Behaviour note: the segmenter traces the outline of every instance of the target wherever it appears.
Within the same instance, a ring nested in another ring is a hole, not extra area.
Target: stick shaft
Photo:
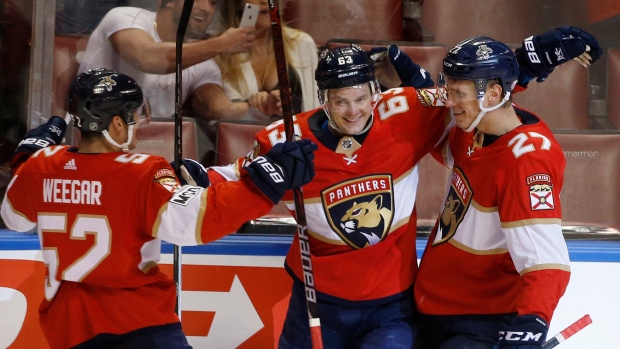
[[[185,34],[193,6],[194,0],[185,0],[177,29],[175,47],[176,51],[175,88],[175,128],[174,165],[176,173],[180,173],[180,168],[182,157],[182,62],[182,52]],[[179,246],[174,245],[173,254],[173,277],[177,290],[175,309],[176,314],[181,318],[181,301],[182,279],[182,253]]]
[[[542,349],[550,349],[555,347],[581,330],[593,322],[589,314],[587,314],[557,334],[542,345]]]
[[[310,245],[307,233],[307,226],[303,195],[300,187],[294,190],[295,213],[298,224],[297,233],[299,239],[302,263],[304,266],[304,282],[307,308],[313,349],[323,349],[320,322],[316,300],[316,295],[310,249]],[[286,138],[287,141],[294,141],[294,125],[292,112],[291,95],[288,77],[282,33],[282,28],[277,0],[269,0],[270,15],[276,65]]]

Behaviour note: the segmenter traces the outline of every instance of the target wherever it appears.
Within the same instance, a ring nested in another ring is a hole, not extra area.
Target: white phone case
[[[260,8],[260,6],[252,4],[246,4],[240,23],[239,27],[241,28],[246,27],[251,27],[255,26],[255,25]]]

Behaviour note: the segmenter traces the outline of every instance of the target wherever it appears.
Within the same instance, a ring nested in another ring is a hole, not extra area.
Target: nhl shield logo
[[[355,249],[371,246],[383,240],[387,235],[393,219],[394,204],[392,180],[391,176],[386,174],[381,174],[358,178],[337,184],[324,190],[321,195],[325,212],[331,227],[347,245]]]
[[[455,168],[452,175],[451,185],[445,200],[443,209],[437,221],[437,230],[435,238],[432,245],[435,246],[451,239],[454,235],[466,212],[470,204],[473,193],[468,181],[459,168]]]

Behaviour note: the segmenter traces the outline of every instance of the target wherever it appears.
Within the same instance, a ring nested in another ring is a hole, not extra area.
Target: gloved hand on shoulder
[[[198,186],[204,188],[208,187],[210,185],[210,181],[206,170],[203,165],[196,161],[192,159],[184,158],[186,159],[181,159],[180,170],[177,172],[175,168],[176,173],[181,185],[188,185]],[[174,168],[174,161],[169,164]]]
[[[375,63],[377,79],[382,86],[386,88],[403,87],[413,87],[417,89],[434,86],[434,83],[430,74],[413,61],[406,53],[402,51],[395,45],[390,45],[388,48],[384,47],[375,47],[368,51],[368,55]],[[394,70],[399,78],[397,80],[393,75]],[[391,64],[386,64],[388,57]]]
[[[548,328],[547,322],[540,317],[532,314],[529,314],[507,319],[505,323],[500,330],[499,337],[498,349],[541,349],[546,339]]]
[[[515,52],[521,72],[519,79],[519,85],[524,86],[532,79],[537,77],[537,82],[542,82],[553,72],[554,68],[573,59],[586,68],[597,61],[602,55],[603,51],[596,38],[589,33],[581,29],[575,27],[565,26],[548,31],[540,35],[533,36],[525,39],[521,48],[518,48]]]
[[[311,181],[315,174],[313,161],[314,157],[314,151],[319,148],[316,144],[307,139],[295,141],[279,143],[274,146],[264,156],[260,156],[254,159],[245,169],[256,187],[262,192],[275,204],[279,202],[284,194],[287,190],[297,188]]]
[[[46,123],[42,124],[35,128],[30,130],[25,134],[24,138],[19,144],[12,159],[10,164],[12,173],[14,174],[18,167],[29,158],[32,154],[41,149],[54,145],[60,144],[63,140],[67,127],[65,120],[58,116],[52,116]]]

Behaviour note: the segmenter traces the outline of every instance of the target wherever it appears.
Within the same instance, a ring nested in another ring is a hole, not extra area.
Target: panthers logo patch
[[[391,175],[381,174],[359,178],[338,184],[326,189],[322,193],[322,199],[326,215],[330,225],[346,244],[355,249],[371,246],[383,240],[387,235],[392,222],[394,208],[393,189]]]
[[[439,217],[437,224],[437,232],[433,242],[433,246],[440,244],[449,240],[454,235],[470,204],[473,193],[467,179],[459,169],[455,168],[452,175],[451,185],[445,200],[443,209]]]

